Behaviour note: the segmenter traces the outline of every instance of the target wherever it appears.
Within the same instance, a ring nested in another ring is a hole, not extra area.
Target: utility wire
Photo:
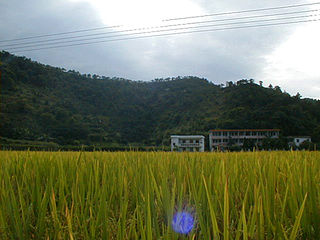
[[[265,8],[255,9],[245,10],[239,11],[235,11],[219,13],[208,14],[195,16],[188,16],[184,17],[167,19],[161,21],[175,21],[189,19],[195,18],[199,18],[215,16],[227,15],[236,14],[253,12],[266,11],[283,9],[294,8],[309,6],[318,5],[320,4],[320,2],[314,2],[316,3],[299,4],[295,5],[291,5],[276,7]]]
[[[168,36],[185,34],[200,33],[207,32],[222,31],[226,30],[243,29],[262,27],[275,26],[294,24],[312,22],[316,22],[320,21],[320,19],[314,19],[312,20],[295,21],[287,22],[276,23],[264,24],[255,25],[243,26],[234,27],[222,28],[211,29],[201,30],[197,30],[181,32],[172,33],[160,34],[151,35],[143,36],[131,37],[114,39],[106,40],[91,42],[87,42],[75,44],[63,45],[47,47],[39,48],[28,49],[24,49],[17,51],[13,51],[16,52],[24,52],[40,50],[53,49],[60,48],[77,46],[93,44],[99,43],[114,42],[118,41],[129,40],[147,38],[157,37]]]
[[[155,26],[140,28],[121,30],[123,31],[116,31],[99,33],[82,35],[65,37],[45,40],[36,41],[28,42],[16,43],[12,44],[0,45],[0,48],[4,48],[8,47],[29,45],[31,44],[46,43],[55,42],[60,40],[73,39],[79,39],[80,42],[81,38],[95,36],[108,35],[118,33],[133,32],[138,31],[149,30],[147,29],[168,28],[178,26],[182,26],[199,24],[215,22],[221,22],[238,20],[247,19],[252,19],[268,17],[269,17],[298,14],[313,12],[319,12],[319,8],[314,10],[299,11],[273,14],[257,15],[251,16],[232,18],[217,19],[213,20],[203,21],[191,22],[175,24],[165,25],[159,26]],[[311,17],[316,15],[309,15]],[[87,40],[88,39],[81,39],[83,40]]]
[[[157,33],[162,32],[168,32],[186,30],[192,29],[203,28],[215,27],[232,25],[247,24],[255,23],[268,22],[284,20],[303,18],[318,16],[320,15],[306,15],[304,16],[285,17],[281,18],[271,19],[260,20],[246,21],[231,23],[213,24],[188,27],[183,27],[167,29],[148,31],[139,32],[126,34],[121,34],[109,36],[100,37],[86,38],[87,39],[74,40],[62,41],[50,43],[36,44],[26,46],[14,47],[5,49],[8,50],[14,50],[33,47],[47,46],[59,44],[76,43],[74,42],[89,41],[94,40],[107,39],[117,37],[125,37],[138,35],[149,34]]]
[[[320,2],[316,2],[314,3],[303,4],[295,5],[291,5],[276,7],[269,8],[265,8],[246,10],[238,11],[226,12],[211,14],[202,15],[196,16],[191,16],[179,18],[178,18],[165,19],[161,21],[173,21],[189,19],[194,18],[198,18],[214,16],[229,15],[242,13],[255,12],[273,10],[275,10],[293,8],[303,7],[307,6],[318,5],[320,4]],[[114,26],[110,26],[94,28],[85,29],[73,31],[64,32],[41,35],[19,38],[3,40],[0,40],[0,42],[7,42],[18,41],[37,38],[50,37],[54,36],[72,34],[76,33],[93,31],[111,28],[116,28],[123,27],[123,25],[118,25]]]
[[[94,28],[79,30],[72,31],[66,32],[57,33],[41,35],[27,37],[19,38],[4,40],[0,40],[0,42],[5,42],[18,41],[31,39],[38,38],[50,37],[54,36],[63,35],[72,34],[76,33],[85,32],[93,31],[105,29],[116,28],[122,27],[122,25],[119,25],[115,26],[109,26]]]

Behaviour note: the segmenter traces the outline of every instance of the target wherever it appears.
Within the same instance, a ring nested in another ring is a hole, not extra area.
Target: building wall
[[[311,142],[311,138],[309,137],[295,137],[294,140],[294,144],[299,147],[301,144],[302,143],[305,141],[307,141]]]
[[[175,138],[171,137],[171,151],[174,151],[174,148],[179,145],[179,138],[175,137],[173,137]]]

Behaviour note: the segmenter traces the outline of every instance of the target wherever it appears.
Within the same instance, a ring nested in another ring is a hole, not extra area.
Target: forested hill
[[[320,101],[308,99],[300,99],[299,95],[293,96],[281,91],[280,87],[261,87],[252,80],[242,80],[234,83],[227,87],[216,85],[206,80],[195,77],[181,77],[166,79],[159,79],[148,82],[140,82],[94,75],[80,73],[37,63],[23,57],[17,57],[5,52],[1,52],[1,85],[0,131],[1,141],[9,142],[13,139],[19,140],[56,143],[60,145],[104,145],[108,146],[127,145],[140,145],[157,146],[169,143],[169,135],[174,134],[207,134],[209,129],[222,128],[280,128],[283,135],[311,135],[316,143],[320,141]]]

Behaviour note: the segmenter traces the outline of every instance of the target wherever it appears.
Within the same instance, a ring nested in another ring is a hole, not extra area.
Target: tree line
[[[282,136],[297,135],[311,135],[313,142],[320,142],[320,102],[313,99],[302,99],[300,95],[291,96],[279,87],[263,87],[261,82],[257,83],[252,79],[243,79],[223,85],[214,83],[205,79],[192,76],[157,79],[148,82],[136,81],[120,78],[100,76],[95,74],[81,74],[73,70],[67,70],[38,63],[24,57],[18,57],[6,52],[0,52],[1,72],[0,133],[2,145],[6,143],[8,147],[18,145],[17,141],[23,141],[37,145],[50,143],[59,146],[91,146],[116,149],[127,146],[143,147],[150,146],[157,147],[168,146],[171,134],[202,134],[207,136],[210,129],[272,128],[280,128]]]

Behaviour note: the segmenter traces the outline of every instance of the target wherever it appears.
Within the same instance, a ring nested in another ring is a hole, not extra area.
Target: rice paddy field
[[[0,239],[151,239],[314,239],[320,239],[320,152],[314,152],[191,153],[141,152],[28,152],[0,151]],[[183,213],[188,215],[188,220],[182,218]]]

